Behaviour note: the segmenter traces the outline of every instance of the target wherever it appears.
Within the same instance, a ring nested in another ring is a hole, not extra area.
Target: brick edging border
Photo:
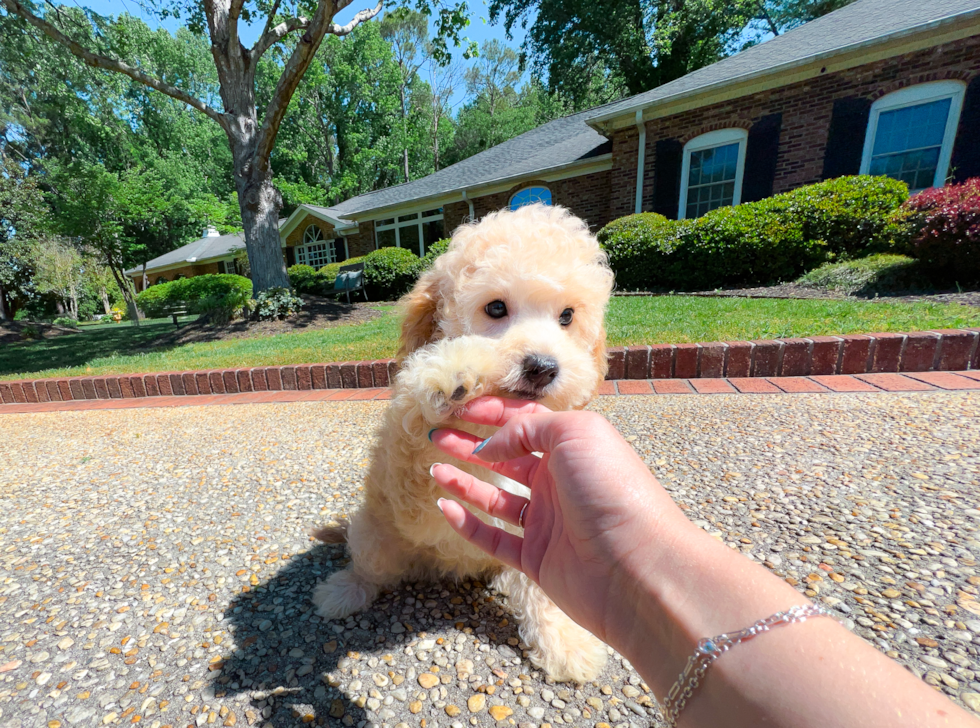
[[[882,333],[786,339],[620,347],[608,348],[609,380],[621,380],[795,377],[884,373],[980,370],[980,329],[945,329],[910,333]],[[387,388],[398,369],[394,359],[383,360],[273,366],[212,370],[7,381],[0,381],[0,401],[5,404],[22,404],[61,401],[228,394],[252,392]]]

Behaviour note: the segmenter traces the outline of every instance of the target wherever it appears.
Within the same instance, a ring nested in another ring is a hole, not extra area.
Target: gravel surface
[[[314,583],[345,563],[342,549],[311,543],[305,529],[354,508],[383,403],[336,402],[71,412],[3,416],[0,425],[0,726],[195,725],[372,725],[459,728],[466,726],[660,726],[654,700],[639,676],[616,655],[598,681],[588,685],[551,684],[525,659],[507,603],[478,583],[407,585],[382,597],[369,611],[343,621],[325,622],[314,615],[308,598]],[[977,495],[980,482],[980,397],[962,393],[927,394],[607,397],[593,404],[620,428],[698,525],[834,608],[852,629],[958,702],[980,712],[980,586]]]

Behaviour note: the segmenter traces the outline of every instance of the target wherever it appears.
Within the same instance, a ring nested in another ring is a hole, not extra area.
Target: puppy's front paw
[[[480,337],[462,337],[440,342],[416,362],[415,383],[415,398],[422,405],[426,420],[438,424],[446,422],[458,415],[466,404],[477,397],[496,392],[496,383],[501,377],[501,366],[499,354],[495,351],[491,341]]]

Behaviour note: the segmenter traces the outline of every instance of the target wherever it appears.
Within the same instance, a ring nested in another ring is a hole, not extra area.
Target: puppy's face
[[[603,318],[614,278],[596,241],[582,222],[562,208],[531,205],[514,212],[503,211],[489,215],[478,223],[464,226],[455,231],[452,244],[406,298],[407,310],[403,329],[402,356],[433,340],[475,335],[495,341],[492,350],[504,375],[495,383],[505,395],[539,401],[553,409],[570,409],[587,404],[606,371]]]

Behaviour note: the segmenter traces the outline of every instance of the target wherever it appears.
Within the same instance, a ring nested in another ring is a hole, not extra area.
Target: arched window
[[[912,192],[945,184],[965,87],[960,81],[940,81],[911,86],[889,94],[875,101],[871,108],[860,170],[862,174],[883,175],[906,182]]]
[[[521,207],[535,203],[540,203],[546,205],[552,205],[552,196],[551,192],[547,187],[539,186],[531,186],[523,189],[515,193],[510,199],[510,210],[516,210]]]
[[[186,279],[187,277],[184,273],[180,273],[175,276],[173,280],[175,281],[177,280]]]
[[[168,279],[164,276],[160,275],[162,276],[158,276],[155,282],[155,285],[159,285],[168,282]]]
[[[316,269],[336,261],[336,245],[334,239],[326,240],[322,230],[317,225],[311,224],[306,228],[303,238],[303,245],[296,248],[296,259],[298,264],[309,265]]]
[[[739,204],[740,200],[748,133],[743,129],[733,128],[710,132],[696,137],[685,144],[683,154],[680,200],[678,219],[699,217],[712,210],[723,206]]]

